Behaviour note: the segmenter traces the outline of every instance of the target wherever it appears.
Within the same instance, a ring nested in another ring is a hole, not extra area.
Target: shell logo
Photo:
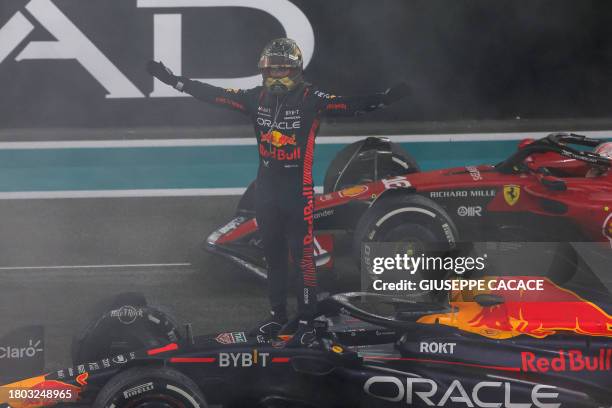
[[[367,191],[368,187],[364,185],[357,185],[359,186],[355,186],[349,187],[344,189],[339,192],[339,195],[343,197],[354,197],[359,195]]]

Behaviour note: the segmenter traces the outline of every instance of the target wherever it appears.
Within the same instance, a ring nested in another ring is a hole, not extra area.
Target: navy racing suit
[[[285,316],[286,312],[289,253],[301,279],[298,300],[299,314],[308,320],[316,313],[317,280],[313,249],[313,232],[314,194],[312,174],[315,142],[321,115],[351,116],[384,106],[385,93],[356,97],[335,96],[306,83],[299,85],[296,89],[280,95],[271,94],[262,86],[246,90],[226,89],[181,77],[176,87],[200,100],[241,112],[249,116],[253,124],[259,152],[259,165],[256,183],[256,218],[268,266],[269,296],[272,309],[277,315]]]

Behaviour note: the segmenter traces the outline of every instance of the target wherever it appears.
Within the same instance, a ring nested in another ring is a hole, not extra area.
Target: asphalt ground
[[[247,329],[267,314],[266,283],[228,261],[203,251],[202,244],[207,235],[232,217],[239,196],[226,197],[109,198],[78,199],[0,200],[1,227],[0,236],[0,338],[13,330],[26,325],[39,324],[45,326],[45,362],[48,370],[71,365],[70,350],[72,336],[91,319],[94,306],[101,301],[123,292],[139,292],[145,295],[149,303],[170,309],[179,322],[192,322],[195,335],[225,331],[241,331]],[[578,251],[588,256],[587,263],[595,270],[604,271],[609,268],[609,252],[588,245]],[[340,260],[342,286],[348,290],[358,289],[359,282],[351,282],[348,265]],[[597,283],[612,291],[612,275],[603,273]],[[504,274],[526,270],[515,261],[510,262],[518,268],[504,268]]]
[[[0,337],[18,327],[41,323],[45,328],[45,355],[47,369],[70,366],[70,343],[73,334],[90,318],[93,305],[106,298],[122,292],[135,291],[143,293],[150,303],[169,307],[180,322],[192,322],[195,334],[211,333],[226,330],[244,330],[267,313],[265,282],[249,275],[227,261],[206,253],[199,248],[206,235],[232,216],[238,197],[64,199],[56,200],[0,200],[1,227],[0,232]]]

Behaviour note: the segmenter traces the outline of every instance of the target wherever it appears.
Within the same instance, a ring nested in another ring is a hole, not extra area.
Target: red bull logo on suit
[[[295,135],[289,136],[282,133],[276,130],[265,133],[261,132],[261,141],[262,143],[266,142],[273,145],[275,147],[282,147],[288,145],[296,145],[296,140]]]
[[[282,133],[276,130],[272,130],[272,131],[264,133],[262,131],[260,136],[259,151],[262,158],[271,158],[282,161],[286,161],[301,160],[301,151],[300,147],[296,147],[287,149],[286,146],[296,146],[297,144],[295,135],[289,136]]]

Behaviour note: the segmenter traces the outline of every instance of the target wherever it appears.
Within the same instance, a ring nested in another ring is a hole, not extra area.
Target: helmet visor
[[[301,66],[301,62],[298,58],[291,55],[268,54],[261,57],[258,65],[260,69],[269,68],[298,68]]]

